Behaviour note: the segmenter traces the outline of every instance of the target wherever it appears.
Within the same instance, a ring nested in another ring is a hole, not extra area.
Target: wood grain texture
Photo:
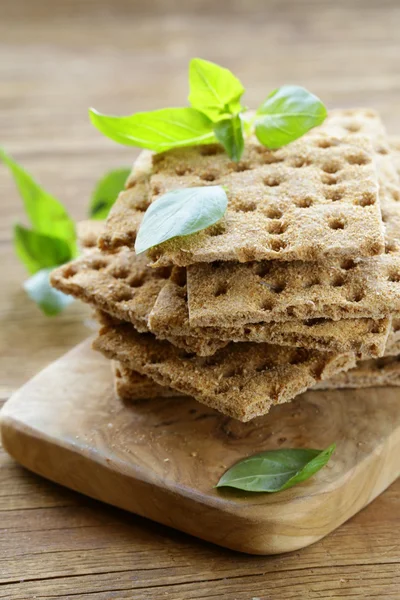
[[[399,96],[400,6],[397,0],[249,0],[245,2],[202,0],[155,0],[147,3],[136,0],[59,0],[7,0],[1,4],[0,34],[0,142],[51,191],[65,202],[76,220],[85,217],[88,197],[97,178],[108,169],[131,164],[137,151],[115,145],[92,129],[87,120],[87,106],[121,114],[140,109],[182,104],[187,93],[186,72],[188,58],[198,55],[225,64],[241,77],[247,87],[246,102],[254,106],[276,85],[292,82],[308,86],[333,107],[370,105],[380,110],[391,133],[400,133]],[[34,596],[78,600],[108,600],[112,598],[211,598],[279,600],[286,598],[345,598],[399,598],[400,550],[398,540],[400,521],[400,480],[362,512],[320,542],[300,552],[267,558],[240,556],[115,509],[110,509],[22,470],[4,452],[0,456],[0,599],[31,600]],[[39,370],[89,335],[84,322],[90,312],[76,303],[57,319],[45,319],[26,298],[20,286],[26,274],[14,257],[11,246],[11,225],[16,219],[24,220],[22,208],[8,173],[0,167],[0,264],[2,284],[0,294],[0,399],[4,399]]]
[[[122,402],[114,394],[111,366],[106,359],[93,351],[90,339],[75,348],[36,376],[12,396],[2,409],[0,427],[4,448],[21,464],[44,477],[95,498],[231,549],[254,554],[276,554],[303,548],[325,536],[370,502],[400,475],[400,410],[399,393],[396,388],[309,392],[284,405],[274,407],[267,416],[244,423],[226,417],[190,399],[184,398],[163,398],[137,403]],[[327,467],[309,481],[279,494],[251,494],[228,490],[215,490],[214,486],[226,469],[242,458],[266,449],[301,447],[324,448],[335,440],[338,448]]]

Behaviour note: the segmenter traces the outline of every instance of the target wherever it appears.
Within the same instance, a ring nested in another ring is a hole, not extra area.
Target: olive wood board
[[[40,475],[89,496],[231,549],[254,554],[273,554],[291,551],[307,546],[328,534],[368,504],[397,478],[400,472],[400,404],[398,387],[339,391],[309,391],[291,402],[274,408],[268,415],[243,424],[187,398],[163,398],[135,403],[123,402],[115,396],[109,362],[91,349],[91,341],[87,340],[47,367],[16,392],[4,406],[1,415],[1,430],[4,447],[23,466]],[[327,466],[308,481],[280,493],[247,493],[225,488],[217,490],[214,486],[227,467],[244,457],[260,451],[282,447],[302,447],[323,448],[336,441],[337,449]]]

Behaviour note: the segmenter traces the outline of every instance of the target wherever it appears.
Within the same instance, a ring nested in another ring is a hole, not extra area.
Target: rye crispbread
[[[147,199],[143,178],[131,177],[131,187],[120,195],[110,214],[99,245],[104,249],[112,249],[123,244],[132,245],[142,216],[147,204],[166,192],[183,187],[222,185],[226,187],[228,196],[228,210],[223,220],[216,225],[191,236],[175,238],[149,251],[149,255],[157,266],[172,264],[184,266],[195,263],[219,260],[236,260],[242,262],[265,259],[290,260],[318,260],[330,256],[349,258],[378,255],[384,250],[383,230],[380,216],[377,178],[370,141],[361,135],[339,139],[332,136],[315,134],[306,136],[276,151],[270,151],[254,139],[248,140],[241,162],[236,164],[216,145],[172,150],[153,157],[153,166],[150,178],[150,195]],[[338,183],[341,191],[341,202],[337,204],[332,196],[332,186]]]
[[[146,266],[146,261],[143,256],[138,256],[127,248],[123,248],[114,254],[103,253],[90,245],[89,254],[59,268],[52,274],[51,281],[56,288],[86,302],[119,320],[131,322],[139,332],[151,331],[160,339],[166,339],[179,347],[203,356],[208,356],[231,341],[266,342],[289,346],[300,346],[312,349],[345,352],[352,351],[361,356],[379,356],[383,354],[389,326],[389,320],[356,319],[343,321],[337,324],[327,321],[292,321],[280,323],[258,324],[228,328],[196,328],[189,325],[184,269],[176,268],[169,281],[169,268],[153,269]],[[92,240],[90,224],[86,223],[80,230],[85,232],[86,238]]]
[[[104,231],[105,223],[103,220],[84,220],[76,223],[76,231],[78,242],[79,247],[82,252],[90,251],[97,247],[97,243],[100,236]]]
[[[351,126],[370,135],[374,143],[376,160],[379,172],[382,215],[385,226],[385,254],[362,260],[326,260],[320,263],[263,261],[245,264],[219,262],[207,264],[191,265],[187,270],[190,323],[194,326],[215,326],[226,327],[242,325],[251,322],[283,321],[293,319],[329,318],[333,320],[366,317],[379,318],[400,312],[400,199],[399,178],[392,159],[399,160],[395,150],[390,151],[385,139],[385,130],[378,116],[372,112],[367,116],[361,111],[335,111],[327,121],[326,127],[332,127],[339,133],[339,122],[349,135]],[[332,191],[340,190],[340,186],[332,186]]]
[[[355,363],[354,353],[336,354],[264,344],[232,343],[220,350],[213,357],[203,358],[183,352],[168,342],[158,340],[151,334],[138,334],[130,324],[103,328],[92,346],[109,358],[121,362],[131,369],[150,377],[157,383],[177,390],[184,394],[191,395],[201,402],[215,408],[223,413],[243,421],[249,420],[257,416],[267,413],[272,405],[288,401],[317,382],[345,369],[351,368]]]
[[[113,362],[114,385],[117,396],[123,400],[133,401],[163,397],[169,397],[180,396],[180,393],[170,388],[161,386],[157,384],[151,379],[134,371],[130,370],[121,363]]]
[[[50,280],[52,285],[59,290],[89,304],[99,311],[103,311],[118,320],[129,322],[140,332],[148,332],[148,317],[160,291],[165,284],[170,274],[170,268],[152,269],[147,266],[147,260],[145,256],[138,256],[128,248],[124,247],[114,254],[106,254],[95,248],[91,248],[81,257],[56,269],[52,272]],[[205,356],[211,355],[218,349],[227,345],[227,341],[215,339],[201,339],[196,336],[187,335],[183,337],[168,336],[171,342],[183,349]],[[90,227],[86,226],[86,231],[90,232]]]
[[[337,374],[330,379],[320,382],[310,389],[319,390],[354,388],[362,388],[388,386],[400,386],[400,356],[396,356],[373,360],[359,361],[356,366],[348,371]],[[173,390],[159,385],[149,378],[141,375],[118,363],[118,376],[115,380],[117,395],[122,399],[128,401],[135,401],[155,398],[176,396],[180,394]]]
[[[214,339],[241,342],[269,343],[286,346],[295,346],[324,351],[354,352],[361,357],[377,357],[383,355],[390,328],[390,317],[379,320],[367,319],[345,319],[338,321],[331,321],[327,319],[294,320],[282,322],[254,323],[229,327],[192,327],[189,321],[186,284],[183,268],[176,268],[158,296],[148,320],[150,330],[160,339],[170,339],[177,336],[191,336],[201,340]]]
[[[392,356],[388,357],[384,357],[374,360],[358,361],[356,367],[346,372],[340,373],[325,381],[320,382],[312,389],[319,390],[353,388],[383,387],[381,386],[400,386],[400,356]]]

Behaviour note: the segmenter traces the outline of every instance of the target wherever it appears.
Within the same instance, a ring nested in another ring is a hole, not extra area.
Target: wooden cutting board
[[[177,398],[125,403],[114,396],[109,362],[92,351],[88,340],[42,371],[18,391],[5,405],[1,414],[1,430],[4,447],[23,466],[49,479],[92,497],[229,548],[256,554],[273,554],[302,548],[326,535],[370,502],[397,478],[400,472],[400,389],[388,388],[348,391],[308,392],[291,403],[274,408],[269,415],[244,424],[223,416],[193,400]],[[278,494],[250,494],[227,489],[218,491],[213,487],[227,467],[243,457],[263,450],[282,447],[326,447],[335,440],[337,450],[327,467],[307,482]]]

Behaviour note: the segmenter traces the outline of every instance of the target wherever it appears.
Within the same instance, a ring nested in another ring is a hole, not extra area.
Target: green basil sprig
[[[90,118],[93,124],[106,136],[121,144],[144,148],[157,152],[161,152],[180,147],[212,143],[216,141],[212,127],[212,123],[208,117],[194,108],[168,108],[147,112],[141,112],[125,117],[119,117],[103,115],[94,109],[89,110]]]
[[[70,260],[76,256],[77,251],[75,225],[62,204],[47,192],[18,164],[4,150],[0,150],[0,157],[10,170],[12,174],[24,204],[25,209],[32,228],[30,229],[18,224],[14,225],[14,245],[16,253],[32,277],[25,282],[24,287],[30,298],[34,300],[46,315],[55,315],[73,299],[51,289],[49,281],[49,274],[52,268]]]
[[[216,487],[230,487],[251,492],[278,492],[289,488],[308,479],[326,465],[337,446],[333,444],[324,450],[306,449],[282,449],[268,451],[256,454],[240,461],[223,474]]]
[[[240,100],[245,90],[240,81],[228,70],[206,60],[195,58],[190,61],[189,68],[189,83],[190,91],[188,99],[191,106],[208,116],[211,121],[215,122],[229,117],[233,114],[240,113],[243,109]]]
[[[303,88],[296,86],[285,86],[273,91],[259,108],[252,127],[248,127],[248,121],[242,116],[246,109],[240,102],[245,89],[241,83],[229,70],[203,59],[193,58],[189,66],[189,83],[190,91],[188,99],[192,108],[170,108],[147,112],[140,112],[127,117],[104,116],[92,108],[89,112],[91,121],[104,135],[122,144],[146,148],[155,152],[161,152],[175,148],[211,143],[217,140],[221,143],[232,160],[239,161],[244,149],[244,135],[252,133],[254,127],[257,138],[264,145],[272,149],[285,145],[301,136],[312,128],[322,123],[326,116],[326,108],[318,98]]]
[[[100,220],[106,219],[111,208],[121,190],[123,190],[125,183],[129,176],[131,169],[127,168],[121,168],[109,172],[99,180],[92,194],[89,209],[89,215],[91,219]]]
[[[22,198],[31,228],[16,224],[13,232],[15,252],[31,276],[24,284],[24,288],[28,295],[46,315],[51,316],[60,312],[74,299],[50,287],[49,276],[53,268],[69,261],[77,255],[77,243],[74,223],[63,205],[46,191],[17,163],[4,150],[0,148],[0,158],[10,170]],[[119,169],[109,173],[98,183],[92,196],[89,214],[94,218],[105,218],[111,206],[122,188],[129,173],[129,169]]]
[[[135,251],[139,254],[155,246],[178,236],[185,236],[202,230],[218,222],[223,216],[227,207],[227,196],[225,190],[220,186],[205,186],[180,189],[166,193],[151,203],[144,216],[136,238]]]
[[[318,98],[302,87],[290,85],[286,85],[273,91],[262,105],[257,109],[255,124],[255,132],[258,139],[262,144],[272,149],[276,149],[289,143],[302,136],[312,128],[322,123],[328,114],[326,108]]]

